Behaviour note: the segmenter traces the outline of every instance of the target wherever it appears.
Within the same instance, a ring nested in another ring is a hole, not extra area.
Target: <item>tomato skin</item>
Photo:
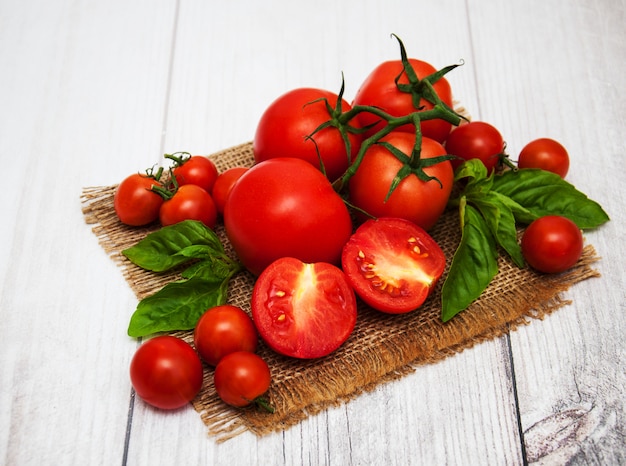
[[[238,351],[256,352],[258,338],[255,326],[249,315],[240,308],[230,305],[219,305],[208,310],[199,318],[194,331],[194,343],[197,351],[202,359],[211,366],[216,366],[225,355]]]
[[[228,354],[221,359],[215,369],[214,376],[214,386],[219,397],[226,403],[232,406],[239,407],[248,406],[257,398],[266,393],[271,383],[271,372],[266,362],[259,356],[254,353],[242,351]]]
[[[295,158],[277,158],[262,162],[249,169],[233,187],[225,206],[224,223],[227,235],[240,260],[249,271],[258,276],[271,262],[282,257],[294,257],[306,262],[320,262],[339,263],[343,245],[352,232],[352,222],[347,208],[342,199],[333,189],[329,181],[309,163]]]
[[[325,128],[313,136],[314,142],[306,138],[318,127],[331,119],[324,101],[317,101],[322,98],[327,99],[330,106],[335,108],[339,95],[329,91],[311,88],[297,88],[286,93],[276,99],[264,112],[258,124],[253,141],[253,149],[256,162],[281,157],[296,157],[307,161],[317,168],[320,166],[316,144],[324,165],[325,172],[329,180],[333,181],[340,177],[348,167],[349,162],[344,143],[337,128]],[[361,139],[361,135],[349,134],[351,145],[350,161],[354,159],[359,149]],[[342,99],[342,112],[351,108],[348,102]]]
[[[213,200],[210,194],[200,187],[192,184],[188,184],[179,187],[172,197],[164,202],[160,209],[159,216],[162,226],[168,226],[186,220],[196,220],[200,221],[210,228],[214,229],[217,219],[217,211]]]
[[[220,215],[223,215],[227,198],[234,185],[238,180],[248,169],[247,167],[234,167],[226,170],[218,175],[212,189],[211,194],[216,206],[217,210]]]
[[[395,79],[402,72],[399,84],[408,84],[408,80],[401,60],[385,61],[374,69],[365,80],[355,95],[352,105],[376,106],[392,116],[397,117],[405,116],[416,111],[410,93],[401,92],[396,86]],[[441,119],[434,119],[421,122],[422,135],[442,143],[450,132],[451,124]],[[450,107],[453,107],[452,91],[449,83],[444,77],[432,85],[440,99]],[[408,59],[419,79],[423,78],[437,71],[433,66],[426,62],[415,59]],[[380,119],[368,112],[360,112],[356,118],[361,127],[376,123]],[[434,105],[422,98],[417,106],[427,110],[432,109]],[[383,122],[381,122],[366,132],[365,137],[370,136],[383,127]],[[413,133],[415,129],[412,125],[403,125],[398,130]]]
[[[333,352],[345,342],[353,331],[357,319],[356,297],[344,274],[339,268],[327,263],[318,263],[306,264],[296,258],[284,257],[274,262],[258,277],[253,290],[251,305],[253,319],[260,335],[270,348],[279,353],[290,357],[306,359],[323,357]]]
[[[163,199],[159,194],[151,190],[152,186],[161,186],[154,178],[136,173],[129,176],[122,181],[117,188],[114,197],[114,209],[120,221],[126,225],[135,226],[143,226],[155,222],[158,218]]]
[[[433,226],[445,210],[454,182],[454,174],[450,161],[445,161],[424,169],[426,173],[439,179],[442,185],[433,180],[426,182],[422,181],[413,173],[401,181],[387,201],[385,199],[394,178],[403,164],[385,148],[379,145],[373,145],[366,152],[359,168],[349,182],[349,196],[352,204],[364,210],[374,217],[395,217],[404,218],[427,230]],[[410,155],[416,135],[403,132],[393,132],[382,139]],[[422,143],[421,158],[429,158],[446,154],[446,151],[440,143],[428,138],[423,138]]]
[[[193,400],[200,391],[203,380],[203,368],[199,357],[192,347],[181,339],[171,336],[159,336],[148,340],[139,347],[132,359],[130,367],[131,382],[138,396],[149,404],[162,409],[178,409]]]
[[[426,231],[409,221],[399,218],[381,218],[377,220],[369,220],[360,226],[344,247],[342,258],[342,266],[349,282],[359,297],[374,309],[387,313],[396,314],[411,312],[421,306],[433,290],[444,271],[446,262],[445,255],[437,243]]]
[[[445,147],[448,153],[462,158],[462,160],[455,159],[451,160],[452,165],[455,170],[464,161],[472,159],[478,159],[484,164],[487,169],[488,173],[492,172],[498,164],[500,155],[504,150],[504,141],[499,131],[493,126],[488,123],[479,121],[473,121],[459,126],[453,129],[450,133],[445,143]]]
[[[565,271],[574,266],[581,257],[584,241],[582,232],[574,222],[567,218],[559,216],[543,216],[532,222],[523,233],[521,241],[522,254],[529,265],[540,272],[549,273],[557,273]]]
[[[558,142],[552,139],[546,138],[541,138],[532,141],[525,146],[520,153],[518,163],[518,168],[538,168],[555,173],[564,179],[569,169],[569,156],[567,150]]]
[[[210,193],[218,176],[218,171],[214,163],[209,158],[202,156],[197,155],[187,158],[181,165],[174,168],[173,171],[174,176],[179,186],[193,184],[200,187]]]

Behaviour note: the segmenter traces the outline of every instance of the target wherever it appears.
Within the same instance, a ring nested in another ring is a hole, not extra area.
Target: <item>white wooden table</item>
[[[0,465],[185,464],[274,465],[527,464],[626,464],[626,374],[624,370],[626,225],[624,183],[626,85],[626,2],[622,0],[543,0],[335,1],[299,2],[283,0],[213,2],[204,0],[0,0],[0,159],[3,167],[0,266]],[[375,65],[400,56],[391,32],[401,36],[410,55],[441,67],[464,60],[465,64],[448,75],[455,94],[475,118],[489,121],[503,132],[512,156],[529,140],[545,135],[560,140],[571,152],[570,182],[603,205],[613,220],[585,236],[603,258],[597,267],[603,276],[576,285],[565,295],[574,303],[505,337],[480,345],[302,422],[288,431],[260,438],[248,433],[218,445],[191,406],[172,413],[161,413],[132,398],[127,367],[138,343],[125,335],[136,298],[83,219],[79,197],[83,187],[117,183],[128,174],[162,161],[162,154],[182,150],[205,155],[250,140],[262,111],[274,98],[292,88],[309,86],[338,91],[343,71],[348,100]]]

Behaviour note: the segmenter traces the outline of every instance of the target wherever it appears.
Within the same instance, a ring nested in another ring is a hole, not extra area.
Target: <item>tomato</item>
[[[225,403],[237,407],[243,407],[250,404],[268,391],[271,381],[271,374],[267,363],[259,356],[254,353],[242,351],[228,354],[221,359],[215,369],[214,376],[214,384],[217,394]]]
[[[338,129],[332,127],[323,129],[313,136],[314,142],[307,138],[322,124],[332,119],[322,99],[326,99],[331,107],[335,108],[339,96],[329,91],[311,88],[299,88],[288,92],[277,98],[264,112],[258,124],[253,141],[253,148],[256,163],[276,157],[296,157],[307,161],[320,169],[319,157],[321,157],[327,177],[333,182],[343,174],[358,151],[361,139],[360,135],[349,133],[349,138],[351,145],[351,155],[347,155],[345,145]],[[342,111],[345,112],[352,107],[342,98]]]
[[[582,232],[574,222],[567,218],[559,216],[544,216],[533,221],[523,233],[521,241],[522,254],[529,265],[540,272],[549,273],[558,273],[567,270],[577,263],[582,253],[584,243]]]
[[[354,328],[357,316],[356,297],[344,274],[339,268],[327,263],[304,263],[298,259],[286,257],[277,260],[264,270],[255,283],[251,300],[252,316],[260,335],[270,348],[283,355],[298,358],[318,358],[328,355],[338,348],[347,340]]]
[[[217,220],[217,211],[213,200],[210,194],[200,187],[192,184],[188,184],[179,187],[170,199],[166,200],[161,207],[159,215],[160,221],[163,226],[171,225],[186,220],[197,220],[202,222],[210,228],[214,228]]]
[[[255,352],[258,339],[256,329],[252,320],[248,314],[240,308],[230,305],[219,305],[208,310],[199,318],[194,331],[194,342],[196,349],[204,361],[211,366],[216,366],[220,359],[227,354],[237,351],[244,351]]]
[[[562,178],[564,179],[569,169],[569,156],[567,150],[558,142],[552,139],[546,138],[541,138],[530,142],[523,148],[519,156],[518,163],[518,168],[538,168],[558,174]]]
[[[210,194],[218,175],[218,171],[214,163],[207,157],[196,155],[181,160],[181,164],[173,168],[173,173],[178,185],[180,186],[189,184],[193,184],[199,186]]]
[[[398,84],[405,84],[409,82],[401,60],[386,61],[374,69],[361,85],[356,94],[352,104],[378,107],[387,113],[395,117],[403,117],[418,110],[413,104],[412,94],[400,91],[395,81],[400,74]],[[451,124],[441,119],[434,119],[421,122],[422,135],[440,142],[445,140],[451,129]],[[452,92],[449,83],[444,77],[433,83],[433,88],[441,100],[449,106],[453,107]],[[366,132],[366,136],[370,136],[383,127],[383,122],[376,116],[368,112],[360,112],[356,118],[362,128],[380,121],[374,127]],[[437,71],[431,64],[417,59],[408,59],[419,80]],[[433,104],[424,99],[420,99],[418,107],[427,110],[433,109]],[[416,129],[411,125],[405,125],[398,129],[413,133]]]
[[[152,186],[159,186],[158,181],[151,177],[146,175],[142,175],[137,173],[129,176],[122,181],[117,188],[114,197],[114,209],[120,221],[125,224],[132,226],[143,226],[152,223],[158,219],[160,207],[163,203],[163,198],[157,193],[151,190]]]
[[[140,346],[133,357],[130,367],[130,375],[132,384],[138,396],[151,405],[163,409],[175,409],[183,406],[193,400],[200,391],[203,380],[203,368],[199,357],[192,347],[181,339],[171,336],[159,336],[148,340]]]
[[[498,165],[501,157],[504,151],[504,141],[499,131],[494,127],[486,122],[474,121],[459,126],[453,129],[449,135],[445,143],[445,147],[448,153],[462,158],[462,160],[450,160],[455,170],[463,161],[473,159],[479,159],[485,166],[488,172],[492,172]]]
[[[249,168],[243,167],[234,167],[226,170],[219,174],[213,186],[211,193],[212,196],[219,214],[223,216],[226,201],[228,196],[234,185],[238,180]]]
[[[320,262],[339,263],[342,248],[352,232],[352,224],[349,212],[341,197],[334,191],[329,181],[309,163],[295,158],[277,158],[262,162],[249,169],[234,186],[225,205],[224,222],[227,235],[240,260],[248,270],[257,275],[272,262],[281,257],[294,257],[306,262]]]
[[[425,173],[438,179],[441,185],[435,180],[421,181],[414,173],[402,180],[389,198],[385,201],[392,182],[403,165],[388,149],[379,145],[373,145],[366,152],[358,169],[349,182],[349,195],[351,203],[375,217],[400,217],[409,220],[427,230],[435,224],[445,209],[454,183],[454,175],[452,167],[448,160],[436,164],[423,169]],[[388,142],[406,154],[411,154],[415,139],[414,134],[402,132],[393,132],[381,140]],[[422,138],[421,158],[425,159],[445,155],[446,151],[440,143],[428,138]]]
[[[349,282],[361,299],[371,307],[383,312],[395,314],[413,311],[422,305],[433,290],[444,270],[446,262],[443,251],[431,236],[420,227],[404,219],[396,218],[383,218],[376,220],[369,220],[359,227],[343,249],[342,266]]]

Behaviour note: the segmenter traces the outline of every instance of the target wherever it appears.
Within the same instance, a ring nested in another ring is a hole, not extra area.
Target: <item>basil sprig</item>
[[[489,175],[483,164],[477,160],[471,160],[464,163],[455,174],[455,182],[464,182],[464,187],[458,198],[452,199],[451,204],[458,205],[461,222],[462,238],[452,260],[450,268],[442,289],[442,320],[446,322],[466,308],[481,295],[498,272],[497,259],[499,249],[503,250],[517,266],[524,267],[525,263],[517,237],[517,225],[528,224],[539,217],[547,215],[559,215],[571,219],[581,229],[596,228],[609,220],[609,216],[598,203],[590,199],[556,174],[538,169],[517,169]]]
[[[234,275],[243,269],[242,265],[226,255],[223,246],[215,233],[199,221],[188,220],[174,225],[168,226],[149,234],[135,245],[121,252],[132,262],[143,269],[156,272],[165,272],[191,262],[189,266],[181,272],[182,279],[169,283],[152,295],[141,300],[131,318],[128,329],[128,335],[132,337],[141,337],[161,332],[192,329],[202,314],[209,308],[226,303],[229,281]]]

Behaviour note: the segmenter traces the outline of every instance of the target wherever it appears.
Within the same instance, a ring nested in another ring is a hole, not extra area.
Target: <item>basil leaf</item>
[[[183,278],[190,278],[199,277],[205,280],[213,281],[231,277],[243,269],[242,264],[234,261],[225,255],[209,257],[205,260],[196,263],[184,270],[181,274]]]
[[[538,169],[519,169],[505,172],[501,175],[494,177],[493,190],[507,196],[525,208],[537,217],[548,215],[558,215],[566,217],[573,221],[582,229],[588,229],[597,227],[608,221],[609,217],[598,203],[590,199],[572,185],[554,173]]]
[[[477,210],[462,199],[460,207],[462,226],[462,236],[461,241],[455,253],[447,276],[442,289],[442,319],[445,323],[466,308],[482,294],[498,271],[497,259],[498,255],[496,244],[484,219]]]
[[[169,270],[192,259],[202,259],[216,253],[223,254],[224,250],[219,238],[210,228],[198,221],[187,220],[173,225],[164,227],[159,230],[149,234],[135,245],[122,252],[130,261],[144,269],[156,272],[161,272]]]

